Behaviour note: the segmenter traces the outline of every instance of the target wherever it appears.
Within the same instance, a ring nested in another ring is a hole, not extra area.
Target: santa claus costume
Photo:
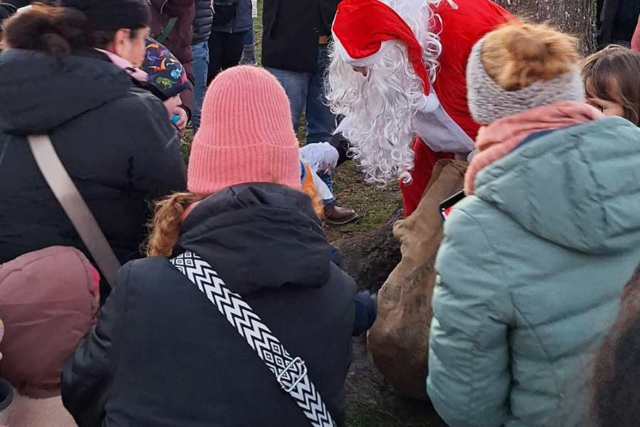
[[[473,150],[479,126],[472,120],[467,103],[466,66],[473,45],[488,32],[514,18],[502,8],[488,0],[345,0],[340,3],[333,27],[334,47],[328,80],[327,96],[334,112],[346,116],[339,129],[350,142],[355,158],[365,170],[368,181],[383,184],[400,177],[406,217],[415,210],[431,177],[431,171],[437,161],[443,158],[464,157]]]

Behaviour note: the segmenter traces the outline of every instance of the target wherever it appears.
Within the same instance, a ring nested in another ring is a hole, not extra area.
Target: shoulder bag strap
[[[117,272],[120,268],[120,264],[98,224],[59,158],[48,135],[27,136],[32,152],[38,166],[46,181],[96,263],[108,283],[113,287],[115,283]]]
[[[162,31],[158,36],[156,39],[157,42],[161,44],[165,41],[172,31],[178,19],[177,17],[173,17],[168,20],[168,21],[166,25]]]
[[[274,375],[284,391],[290,395],[314,427],[333,427],[334,423],[319,393],[307,374],[307,369],[303,360],[299,357],[293,358],[248,304],[239,295],[229,291],[224,282],[207,262],[191,251],[188,251],[169,261],[194,284],[209,300],[247,342]]]

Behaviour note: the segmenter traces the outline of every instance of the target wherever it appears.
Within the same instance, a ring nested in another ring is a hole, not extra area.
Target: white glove
[[[429,113],[435,110],[440,107],[440,102],[435,92],[432,90],[429,95],[424,95],[420,101],[420,103],[416,105],[416,109],[420,112]]]
[[[300,160],[308,164],[313,172],[318,173],[324,173],[336,168],[339,158],[339,154],[336,148],[331,145],[327,142],[318,143],[308,144],[300,149],[299,154]]]

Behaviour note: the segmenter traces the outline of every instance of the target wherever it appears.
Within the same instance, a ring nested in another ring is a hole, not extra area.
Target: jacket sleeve
[[[194,103],[194,82],[193,63],[183,64],[188,78],[191,83],[191,85],[180,94],[180,98],[182,103],[182,107],[186,110],[191,120]]]
[[[106,395],[113,379],[116,367],[117,343],[121,323],[125,313],[129,272],[133,263],[128,263],[118,273],[117,284],[100,313],[98,322],[77,349],[74,355],[63,368],[61,388],[62,398],[64,405],[74,418],[79,427],[93,427],[102,425]]]
[[[597,42],[599,47],[603,47],[613,42],[613,30],[615,23],[615,18],[620,4],[620,0],[604,0],[603,6],[600,18],[600,28],[597,35]]]
[[[194,5],[194,0],[163,0],[161,1],[156,1],[152,2],[153,7],[156,7],[159,12],[169,18],[175,17],[179,17],[187,11],[191,7]]]
[[[147,93],[142,93],[143,103],[137,102],[134,109],[128,113],[132,122],[129,127],[134,134],[133,141],[136,145],[132,149],[133,156],[130,167],[132,183],[135,189],[143,193],[148,201],[163,197],[174,192],[184,191],[186,187],[186,176],[184,162],[181,155],[179,134],[168,118],[167,110],[158,99]]]
[[[337,11],[338,4],[341,0],[320,0],[320,12],[322,24],[322,29],[321,33],[327,32],[324,34],[319,35],[331,35],[331,31],[333,22],[335,18]]]
[[[263,38],[270,38],[276,24],[276,17],[279,6],[280,0],[264,0],[263,5],[263,14],[262,18],[263,28]]]
[[[504,281],[502,268],[495,252],[477,222],[463,211],[457,209],[452,212],[445,227],[445,236],[436,260],[437,281],[432,302],[434,317],[431,326],[427,391],[439,415],[452,427],[499,427],[505,422],[510,376],[507,328],[512,316],[512,306]]]
[[[631,43],[631,48],[636,51],[640,53],[640,18],[639,16],[639,20],[635,30],[633,36]]]

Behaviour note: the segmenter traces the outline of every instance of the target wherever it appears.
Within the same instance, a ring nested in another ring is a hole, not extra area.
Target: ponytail
[[[576,67],[579,59],[577,40],[573,37],[559,32],[548,26],[516,23],[509,23],[492,32],[487,36],[482,48],[482,61],[488,75],[503,89],[509,91],[514,91],[522,89],[538,81],[547,81],[569,72]]]
[[[16,14],[5,22],[4,40],[10,48],[38,51],[57,56],[64,56],[75,50],[87,49],[91,48],[86,19],[83,13],[74,9],[50,6],[40,3],[35,3],[29,10]]]
[[[151,230],[146,250],[148,256],[162,256],[167,257],[171,256],[174,248],[179,238],[184,214],[190,205],[203,199],[204,196],[191,193],[176,193],[156,203],[154,217],[150,226]]]

